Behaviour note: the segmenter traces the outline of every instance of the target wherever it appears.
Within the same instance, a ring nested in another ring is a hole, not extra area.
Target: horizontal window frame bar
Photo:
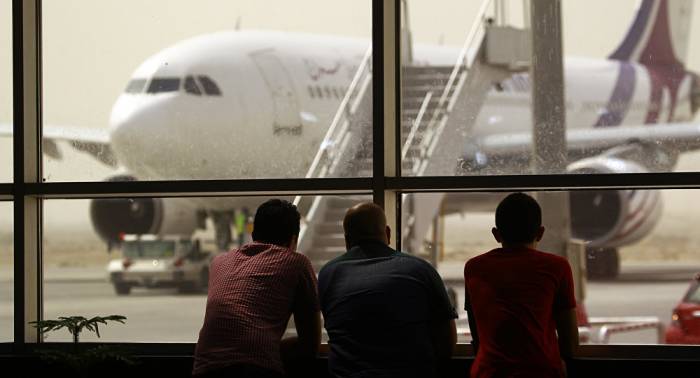
[[[540,191],[583,190],[599,189],[604,190],[629,189],[700,189],[700,172],[672,172],[670,173],[636,173],[614,174],[564,174],[542,175],[509,175],[487,176],[467,176],[403,177],[399,178],[389,177],[385,178],[387,189],[408,192],[470,191],[475,192],[524,191]]]
[[[173,197],[251,195],[277,194],[281,195],[312,194],[326,193],[333,194],[340,192],[350,194],[372,192],[374,183],[373,177],[358,177],[354,178],[305,178],[202,180],[118,181],[29,183],[23,184],[0,184],[0,196],[8,197],[25,195],[49,198],[112,197],[124,196],[137,197]],[[588,174],[522,175],[454,176],[384,177],[386,189],[408,193],[414,192],[469,191],[478,192],[586,190],[595,189],[608,190],[631,189],[700,189],[700,172],[670,172],[662,173]]]
[[[13,184],[7,183],[9,184],[0,184],[0,201],[9,201],[13,200],[15,192],[14,193],[14,188]]]
[[[698,346],[691,345],[637,344],[610,344],[590,345],[586,344],[579,346],[574,360],[586,360],[590,359],[601,360],[613,359],[675,361],[697,361]],[[182,342],[170,343],[166,342],[162,343],[152,342],[143,343],[119,342],[81,342],[79,348],[89,348],[106,345],[129,351],[137,356],[159,356],[190,357],[194,355],[195,343],[186,343]],[[41,350],[71,350],[75,347],[71,342],[44,342],[40,344],[28,344],[22,354],[31,353]],[[470,343],[458,343],[453,359],[468,358],[474,358],[473,349]],[[13,344],[9,342],[0,344],[0,354],[9,354],[13,352]],[[328,351],[327,344],[322,344],[321,351]]]
[[[88,197],[92,198],[109,197],[182,197],[268,195],[296,195],[335,194],[339,193],[348,194],[361,194],[372,193],[372,180],[368,178],[325,178],[323,179],[267,179],[245,180],[199,180],[177,181],[145,181],[123,182],[72,182],[50,183],[26,184],[24,190],[25,195],[47,198],[79,198]]]

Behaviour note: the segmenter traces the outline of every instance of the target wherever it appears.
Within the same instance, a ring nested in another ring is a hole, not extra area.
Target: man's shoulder
[[[555,265],[561,265],[568,264],[568,260],[564,257],[551,253],[539,250],[533,250],[537,257],[543,260],[550,262]]]
[[[211,265],[213,266],[222,264],[234,258],[234,253],[236,253],[236,249],[228,251],[219,253],[214,256],[211,261]]]
[[[434,270],[434,267],[427,261],[421,258],[411,254],[401,251],[397,251],[392,257],[396,258],[399,262],[400,260],[402,264],[406,264],[410,266],[414,266],[419,268],[428,269]]]
[[[324,264],[319,271],[319,277],[331,271],[344,261],[349,260],[348,254],[347,250],[346,252],[332,259]]]
[[[469,258],[465,264],[465,269],[468,267],[472,267],[472,266],[481,264],[490,260],[495,257],[495,254],[498,253],[499,248],[495,248],[485,252],[470,258]]]
[[[285,258],[288,263],[299,269],[305,269],[312,265],[310,260],[307,256],[302,253],[295,251],[289,250],[283,253],[289,254]]]
[[[381,257],[382,261],[391,260],[396,261],[405,266],[410,267],[433,269],[432,265],[426,261],[420,258],[404,252],[398,251],[392,249],[393,253]],[[368,259],[359,259],[354,257],[349,251],[327,262],[320,270],[319,274],[326,272],[328,272],[345,263],[360,260],[370,260]]]

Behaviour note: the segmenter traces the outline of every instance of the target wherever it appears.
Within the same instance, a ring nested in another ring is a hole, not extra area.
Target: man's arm
[[[565,359],[573,357],[579,343],[576,309],[576,301],[574,291],[574,285],[572,272],[568,261],[562,261],[562,276],[557,294],[555,298],[555,303],[553,316],[556,324],[560,354]]]
[[[449,298],[444,282],[438,273],[431,265],[424,264],[427,274],[427,283],[432,292],[429,301],[432,313],[431,330],[431,340],[437,361],[443,362],[451,358],[457,341],[455,319],[457,315],[452,302]]]
[[[467,313],[469,326],[472,339],[471,343],[473,347],[475,356],[478,351],[479,343],[479,338],[477,330],[476,320],[473,311],[469,297],[468,290],[465,290],[465,309]]]
[[[321,333],[321,318],[320,311],[302,311],[294,311],[294,320],[297,336],[292,336],[284,338],[281,343],[281,352],[285,360],[291,361],[300,358],[312,358],[316,356],[320,347]]]
[[[283,360],[287,369],[298,367],[305,365],[304,361],[311,361],[317,354],[320,346],[321,334],[321,314],[319,309],[317,287],[315,275],[309,261],[305,260],[303,270],[297,288],[293,305],[293,314],[295,327],[297,332],[297,336],[285,338],[281,341],[280,352]]]
[[[452,357],[457,340],[456,331],[456,324],[454,319],[437,321],[434,325],[431,333],[432,337],[432,342],[435,352],[436,360],[441,361],[448,360]]]
[[[572,358],[578,346],[579,341],[577,321],[576,310],[574,309],[561,310],[554,314],[558,338],[560,353],[562,358]]]

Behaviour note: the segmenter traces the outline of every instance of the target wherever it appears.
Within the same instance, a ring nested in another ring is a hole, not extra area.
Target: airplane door
[[[299,111],[299,107],[292,80],[288,72],[278,57],[274,55],[271,51],[265,51],[251,54],[252,59],[256,64],[262,75],[267,85],[273,100],[274,113],[273,132],[274,135],[286,134],[293,135],[301,135],[302,131],[302,123]]]

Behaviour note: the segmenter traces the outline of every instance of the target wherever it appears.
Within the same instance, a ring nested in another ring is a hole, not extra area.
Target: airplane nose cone
[[[154,147],[156,143],[161,142],[167,134],[163,132],[163,125],[169,121],[158,113],[159,106],[131,96],[122,96],[114,105],[110,121],[110,138],[118,160],[124,165],[131,168],[136,167],[135,171],[140,171],[139,167],[146,166],[154,158],[154,154],[158,152]]]
[[[204,147],[200,142],[206,138],[202,137],[202,129],[195,126],[200,125],[192,119],[205,117],[187,108],[185,98],[174,95],[142,96],[123,96],[115,103],[110,120],[112,144],[118,161],[140,179],[167,179],[196,178],[197,174],[207,174],[195,167],[202,159],[211,160],[207,155],[212,146]]]

